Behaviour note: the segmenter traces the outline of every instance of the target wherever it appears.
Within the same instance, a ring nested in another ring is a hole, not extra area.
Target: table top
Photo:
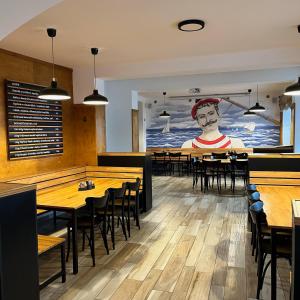
[[[292,229],[292,200],[300,199],[300,186],[258,186],[257,188],[260,193],[260,197],[264,204],[264,210],[266,214],[268,227]]]
[[[78,191],[78,186],[80,181],[73,184],[68,185],[46,192],[48,191],[43,190],[37,193],[37,207],[43,209],[49,209],[53,208],[60,209],[64,209],[68,210],[77,209],[86,205],[85,200],[88,197],[100,197],[104,196],[105,192],[108,188],[119,188],[123,185],[121,184],[129,179],[100,178],[92,179],[95,184],[95,189],[84,191]]]
[[[36,186],[31,184],[30,185],[26,184],[8,183],[0,182],[0,198],[10,196],[21,193],[33,190],[37,189],[36,188]]]

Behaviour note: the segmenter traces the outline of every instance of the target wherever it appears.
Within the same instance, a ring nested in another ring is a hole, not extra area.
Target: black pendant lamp
[[[298,79],[298,82],[289,86],[285,89],[284,95],[291,96],[299,96],[300,94],[300,76]]]
[[[262,112],[266,110],[265,107],[264,107],[259,104],[258,97],[258,84],[257,86],[257,101],[255,105],[249,109],[251,112]]]
[[[164,100],[164,111],[160,114],[160,118],[165,118],[166,119],[170,117],[170,114],[166,112],[168,111],[165,110],[165,100],[166,92],[163,92]]]
[[[249,108],[247,111],[245,111],[243,115],[246,117],[252,117],[256,115],[255,112],[251,111],[250,110]],[[249,99],[248,104],[250,108],[250,99],[251,89],[248,89],[248,90]]]
[[[84,98],[83,104],[90,105],[107,105],[108,103],[108,99],[104,96],[98,93],[98,91],[96,88],[96,72],[95,61],[95,57],[98,53],[98,48],[91,48],[91,54],[93,55],[94,59],[94,89],[92,94]]]
[[[57,100],[61,101],[63,100],[67,100],[71,98],[69,94],[64,90],[58,87],[57,82],[55,78],[54,69],[54,38],[56,35],[56,29],[52,28],[48,28],[47,31],[48,36],[51,38],[52,44],[52,80],[50,86],[40,91],[39,95],[38,96],[39,99],[48,100]]]

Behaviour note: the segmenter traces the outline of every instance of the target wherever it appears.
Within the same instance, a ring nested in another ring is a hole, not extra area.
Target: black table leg
[[[277,272],[276,267],[277,269],[276,254],[276,229],[272,228],[271,228],[271,243],[272,247],[271,260],[271,300],[276,300],[276,294],[277,276]]]
[[[77,274],[78,272],[78,250],[77,231],[77,212],[78,211],[74,210],[72,212],[72,240],[73,266],[73,274]]]
[[[91,254],[93,262],[93,266],[95,266],[95,246],[94,229],[94,204],[92,201],[91,206],[91,221],[90,236],[91,250]]]

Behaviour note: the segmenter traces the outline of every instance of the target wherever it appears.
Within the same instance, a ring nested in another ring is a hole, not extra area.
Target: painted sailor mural
[[[242,97],[238,97],[233,100],[227,99],[210,98],[206,97],[205,99],[200,99],[195,102],[178,99],[170,100],[164,105],[159,103],[155,103],[145,106],[146,124],[147,127],[146,136],[147,147],[190,148],[196,147],[207,148],[236,148],[266,146],[276,146],[280,144],[280,127],[271,121],[264,118],[264,115],[255,115],[249,118],[244,116],[245,109],[248,107],[248,99]],[[171,116],[168,120],[160,118],[161,111],[165,109]],[[276,102],[272,111],[276,111]]]
[[[195,104],[192,108],[191,114],[193,119],[196,120],[201,130],[201,134],[193,139],[188,140],[183,143],[182,148],[235,148],[245,148],[244,144],[242,140],[238,138],[229,137],[219,131],[219,122],[220,118],[219,111],[219,102],[222,100],[215,98],[198,99]]]

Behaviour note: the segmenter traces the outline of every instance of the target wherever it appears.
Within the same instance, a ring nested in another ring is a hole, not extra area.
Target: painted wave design
[[[250,133],[242,128],[237,129],[233,130],[225,127],[219,129],[222,133],[231,137],[241,138],[246,147],[271,146],[275,146],[279,145],[279,141],[280,135],[278,126],[266,126],[268,127],[256,128],[254,132]],[[173,148],[181,147],[184,142],[198,136],[200,132],[198,128],[180,129],[171,129],[169,133],[161,133],[162,129],[147,129],[146,139],[147,147],[175,147]]]

